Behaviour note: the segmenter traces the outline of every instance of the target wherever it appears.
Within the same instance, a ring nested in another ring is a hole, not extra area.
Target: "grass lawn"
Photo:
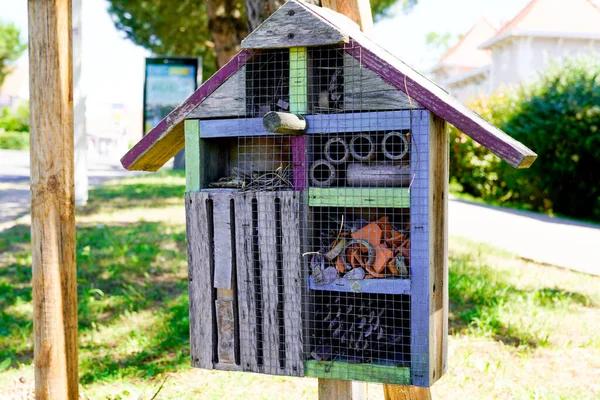
[[[107,184],[91,191],[89,205],[77,210],[77,244],[80,350],[80,379],[83,394],[91,399],[149,399],[163,386],[157,398],[248,399],[317,399],[317,380],[266,376],[243,373],[211,372],[189,368],[189,329],[183,196],[185,181],[184,175],[156,174]],[[497,250],[459,238],[450,238],[450,268],[451,334],[449,346],[449,371],[432,389],[435,399],[600,399],[600,278],[538,265]],[[30,233],[29,225],[18,225],[0,235],[0,398],[19,398],[32,390],[32,333]],[[382,399],[380,385],[368,385],[369,399]]]

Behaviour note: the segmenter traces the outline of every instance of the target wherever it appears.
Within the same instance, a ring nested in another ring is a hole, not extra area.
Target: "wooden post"
[[[369,0],[322,0],[322,5],[346,16],[358,24],[363,32],[368,36],[372,36],[373,23]],[[388,385],[384,385],[384,394],[386,400],[431,400],[430,389],[410,386]],[[350,387],[352,387],[351,382],[340,381],[324,379],[319,378],[319,400],[326,400],[352,399]],[[365,387],[366,384],[354,382],[354,389],[355,393],[366,392]]]
[[[373,30],[373,19],[369,0],[321,0],[322,6],[328,8],[346,16],[359,25],[362,32],[368,36],[372,36]]]
[[[31,204],[32,257],[32,281],[34,312],[34,344],[35,390],[37,399],[78,399],[77,322],[77,303],[75,247],[73,129],[72,55],[72,0],[28,0],[31,131]]]
[[[432,400],[430,389],[428,388],[412,386],[388,385],[384,385],[384,396],[385,400]]]

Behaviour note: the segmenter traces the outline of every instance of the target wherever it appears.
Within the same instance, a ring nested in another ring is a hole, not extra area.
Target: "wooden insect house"
[[[446,370],[448,301],[447,278],[447,192],[449,144],[444,122],[451,123],[518,169],[528,167],[537,155],[462,105],[430,81],[365,37],[354,23],[332,11],[290,0],[243,41],[241,51],[139,142],[121,160],[126,169],[156,171],[185,145],[187,190],[186,196],[192,365],[203,368],[423,386],[431,386]]]

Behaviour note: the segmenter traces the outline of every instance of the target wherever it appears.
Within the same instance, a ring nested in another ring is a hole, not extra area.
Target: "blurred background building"
[[[524,82],[546,69],[551,62],[558,62],[566,57],[572,57],[585,53],[600,52],[600,8],[589,0],[532,0],[511,20],[498,29],[485,18],[480,19],[459,41],[455,46],[448,50],[434,67],[432,73],[437,83],[448,90],[461,101],[466,102],[475,97],[492,92],[503,85],[511,85]]]

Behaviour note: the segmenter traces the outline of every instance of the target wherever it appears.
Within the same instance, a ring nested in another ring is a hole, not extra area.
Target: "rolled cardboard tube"
[[[387,159],[394,161],[398,161],[404,158],[408,152],[409,148],[409,144],[405,134],[398,132],[394,131],[386,134],[383,138],[381,144],[381,148],[384,155]]]
[[[329,162],[325,160],[317,160],[310,166],[309,171],[309,178],[312,186],[317,187],[328,187],[332,185],[335,181],[337,175],[335,166]]]
[[[352,136],[349,145],[350,153],[356,161],[367,161],[371,160],[375,157],[375,153],[376,147],[375,142],[371,136],[367,134],[358,134]]]
[[[351,164],[347,166],[346,174],[346,178],[348,186],[357,187],[404,187],[409,185],[410,181],[410,166],[398,166],[390,164],[369,165],[357,164]]]
[[[325,144],[324,155],[327,161],[333,164],[341,164],[347,162],[350,154],[348,145],[344,139],[339,137],[335,137],[328,140]]]

